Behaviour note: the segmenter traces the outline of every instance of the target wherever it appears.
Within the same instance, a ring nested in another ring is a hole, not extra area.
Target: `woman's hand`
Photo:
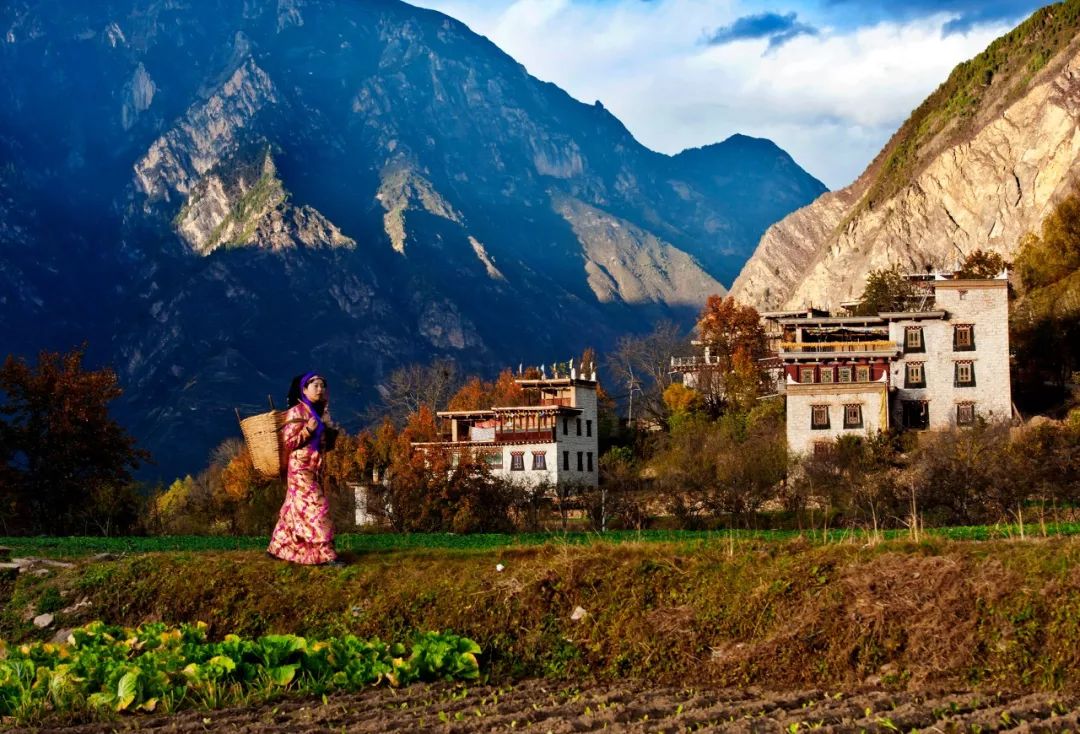
[[[317,421],[314,417],[308,418],[305,428],[310,432],[315,431],[318,425]]]

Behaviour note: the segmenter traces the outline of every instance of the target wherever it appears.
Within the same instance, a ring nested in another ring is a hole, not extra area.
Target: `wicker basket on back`
[[[285,454],[282,444],[282,428],[286,412],[273,409],[271,400],[271,411],[241,419],[237,410],[240,427],[256,470],[265,477],[272,478],[281,476]]]

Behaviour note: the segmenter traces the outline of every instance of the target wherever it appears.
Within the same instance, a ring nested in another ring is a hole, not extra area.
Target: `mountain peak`
[[[8,349],[22,353],[86,339],[117,369],[126,390],[124,416],[167,473],[201,466],[210,447],[236,431],[229,405],[259,409],[266,393],[279,393],[291,375],[315,362],[335,386],[335,415],[357,415],[396,366],[452,357],[467,371],[489,373],[499,366],[614,346],[620,336],[669,317],[689,327],[703,301],[732,279],[769,223],[812,200],[824,188],[764,141],[733,139],[693,155],[667,156],[646,149],[604,105],[580,103],[558,87],[531,77],[520,64],[455,20],[393,0],[174,3],[167,0],[120,0],[81,5],[77,14],[62,3],[0,5],[0,27],[20,29],[0,58],[0,150],[10,165],[0,166],[0,213],[19,227],[0,227],[0,243],[11,256],[0,265],[0,325]],[[50,334],[24,325],[50,323]]]

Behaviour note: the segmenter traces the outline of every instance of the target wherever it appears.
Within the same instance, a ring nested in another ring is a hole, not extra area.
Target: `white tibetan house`
[[[598,433],[597,384],[595,373],[580,377],[572,367],[566,377],[521,378],[514,381],[524,389],[525,399],[521,405],[495,406],[483,410],[438,412],[442,441],[413,443],[414,450],[444,449],[454,452],[475,451],[486,460],[494,476],[526,486],[567,486],[594,487],[598,485]]]

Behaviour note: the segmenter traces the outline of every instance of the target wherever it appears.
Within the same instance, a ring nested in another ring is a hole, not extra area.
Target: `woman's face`
[[[327,391],[325,382],[321,377],[316,377],[307,383],[304,389],[304,394],[307,399],[313,403],[324,402],[327,398]]]

